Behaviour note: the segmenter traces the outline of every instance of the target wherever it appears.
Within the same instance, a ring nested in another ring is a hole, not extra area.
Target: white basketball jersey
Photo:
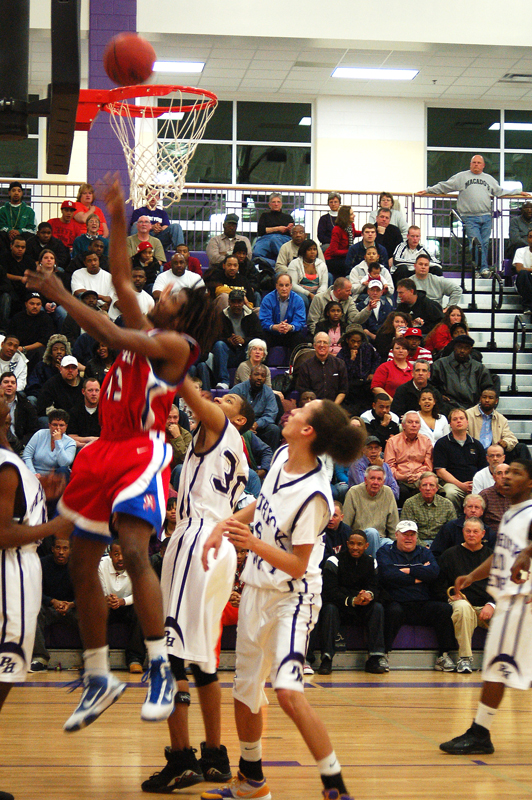
[[[316,468],[305,474],[297,475],[286,473],[284,467],[288,457],[288,447],[284,446],[277,451],[258,498],[253,523],[255,536],[273,546],[290,553],[295,545],[314,544],[305,575],[297,580],[286,573],[273,567],[254,553],[249,553],[242,576],[242,582],[260,588],[275,589],[282,592],[320,594],[322,582],[320,566],[324,551],[324,537],[322,533],[334,511],[330,484],[323,465],[319,460]]]
[[[14,521],[20,524],[25,524],[30,526],[44,524],[47,520],[47,512],[44,492],[40,482],[17,455],[6,449],[0,448],[0,466],[9,463],[13,465],[19,473],[21,480],[21,487],[25,502],[25,508],[23,516],[14,518]],[[32,543],[23,547],[26,549],[31,549],[36,550],[38,543]]]
[[[189,518],[209,518],[219,520],[229,517],[233,512],[237,502],[248,480],[249,471],[240,433],[227,419],[224,428],[216,444],[204,453],[196,454],[195,447],[201,426],[196,429],[187,452],[180,477],[177,504],[177,522]]]
[[[510,506],[503,516],[499,527],[488,584],[488,591],[497,599],[506,596],[532,594],[532,582],[529,577],[524,584],[516,584],[510,580],[512,566],[518,553],[530,544],[529,532],[532,521],[532,500],[528,500],[521,503]]]

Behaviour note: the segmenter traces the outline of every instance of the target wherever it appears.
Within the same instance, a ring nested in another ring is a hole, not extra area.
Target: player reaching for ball
[[[59,513],[75,524],[70,564],[84,649],[84,690],[79,705],[65,724],[65,731],[76,731],[94,721],[104,710],[117,700],[126,687],[110,674],[107,645],[107,609],[98,578],[98,564],[111,538],[110,523],[119,535],[125,566],[132,582],[137,614],[144,634],[149,657],[149,688],[140,714],[144,721],[165,720],[173,711],[175,685],[167,657],[160,585],[148,559],[148,541],[154,529],[158,531],[164,521],[171,449],[165,442],[165,424],[174,396],[191,363],[216,334],[216,312],[203,290],[164,291],[147,318],[141,314],[131,279],[126,247],[126,222],[123,195],[117,180],[107,185],[106,200],[112,223],[109,252],[112,276],[126,328],[120,328],[70,295],[55,276],[27,272],[28,283],[62,306],[92,337],[121,352],[102,385],[100,407],[101,438],[81,450],[73,467],[71,479],[58,505]],[[197,341],[179,333],[187,330]]]
[[[488,590],[496,599],[495,611],[491,620],[484,652],[482,677],[484,681],[480,700],[473,724],[464,734],[439,745],[442,751],[455,755],[490,754],[495,751],[490,736],[490,728],[507,686],[524,690],[530,687],[532,679],[532,621],[531,610],[532,580],[529,572],[530,566],[532,519],[532,462],[518,459],[510,463],[503,488],[503,494],[510,499],[510,506],[502,518],[493,554],[470,574],[458,577],[455,583],[455,592],[489,576]]]
[[[330,400],[316,400],[292,412],[282,432],[288,444],[277,451],[257,501],[218,525],[205,546],[204,563],[206,567],[210,549],[218,550],[225,534],[233,544],[250,551],[241,577],[244,585],[239,612],[236,652],[236,670],[233,691],[236,723],[241,752],[238,775],[229,785],[202,793],[203,800],[221,800],[225,798],[258,798],[268,800],[271,796],[262,772],[262,706],[268,704],[263,685],[269,677],[283,711],[293,720],[318,765],[326,800],[350,800],[341,773],[341,768],[324,725],[304,696],[303,666],[310,633],[316,621],[321,604],[321,562],[324,550],[323,531],[334,510],[329,481],[318,455],[327,453],[340,463],[351,463],[361,451],[363,439],[360,429],[351,425],[346,413]],[[255,529],[252,535],[248,523],[252,521]]]

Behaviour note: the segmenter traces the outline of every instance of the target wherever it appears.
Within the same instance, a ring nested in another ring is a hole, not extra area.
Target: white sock
[[[341,772],[341,766],[336,756],[335,751],[332,751],[328,756],[318,761],[317,762],[317,766],[321,775],[329,776],[337,774]]]
[[[168,660],[166,641],[165,636],[159,639],[145,640],[145,644],[148,652],[149,660],[151,661],[158,658],[162,657],[165,661]]]
[[[109,646],[104,646],[104,647],[92,649],[88,649],[83,652],[84,667],[86,674],[97,675],[107,675],[110,671],[108,655],[109,651]]]
[[[256,762],[260,761],[262,757],[262,749],[261,740],[254,742],[247,742],[241,741],[239,742],[240,746],[241,756],[245,761]]]
[[[490,730],[493,719],[497,712],[497,709],[492,708],[480,702],[479,702],[475,719],[475,723],[489,730]]]

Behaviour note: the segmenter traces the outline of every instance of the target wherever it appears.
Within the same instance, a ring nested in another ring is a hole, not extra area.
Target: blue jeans
[[[472,240],[475,236],[480,242],[481,246],[481,269],[488,268],[488,255],[492,221],[490,214],[468,216],[464,216],[464,225],[466,233],[470,241],[471,252],[473,248]]]
[[[276,260],[280,249],[283,244],[290,241],[291,237],[287,235],[279,233],[272,233],[260,237],[255,243],[253,250],[253,257],[260,257],[269,263],[274,270]]]
[[[365,531],[367,539],[369,545],[366,553],[374,558],[378,549],[385,544],[391,544],[394,542],[388,538],[381,538],[379,532],[374,528],[366,528]]]
[[[228,369],[238,367],[246,358],[246,347],[242,346],[235,351],[231,348],[223,341],[217,341],[212,348],[213,358],[214,378],[217,383],[223,382],[229,386],[230,380]]]

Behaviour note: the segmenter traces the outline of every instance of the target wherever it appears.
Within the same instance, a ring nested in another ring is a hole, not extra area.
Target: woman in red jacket
[[[329,271],[335,279],[338,277],[345,277],[346,273],[345,258],[350,247],[353,243],[355,238],[362,235],[361,231],[357,230],[354,225],[354,212],[350,206],[341,206],[338,212],[336,223],[333,228],[330,244],[326,252],[326,261]]]
[[[452,338],[450,330],[452,325],[459,323],[464,324],[467,328],[467,323],[465,315],[460,307],[456,305],[451,305],[445,310],[443,318],[428,334],[425,341],[425,346],[435,354],[441,352],[449,343]]]

